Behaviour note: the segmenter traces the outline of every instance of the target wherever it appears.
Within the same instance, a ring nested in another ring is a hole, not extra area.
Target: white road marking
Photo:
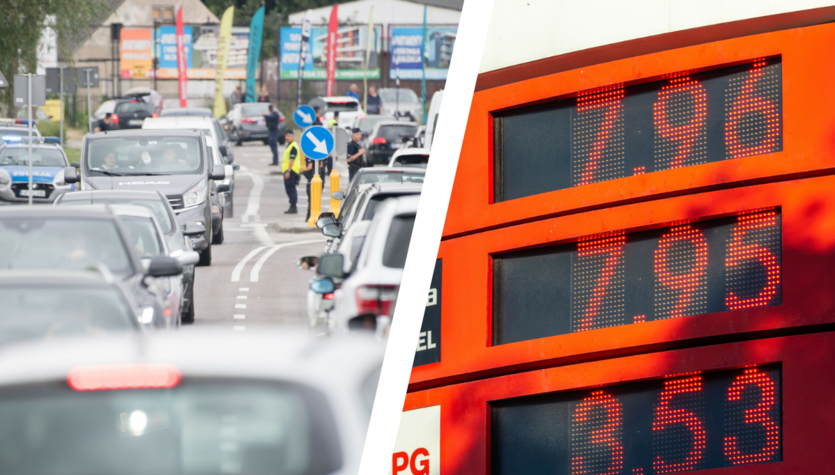
[[[256,173],[251,172],[245,167],[241,167],[240,172],[245,175],[251,178],[253,185],[248,198],[247,207],[244,214],[241,219],[243,228],[251,226],[254,237],[264,246],[271,246],[276,244],[269,236],[266,230],[266,224],[261,224],[259,214],[261,193],[264,187],[264,181],[262,176]],[[252,224],[246,224],[252,222]]]
[[[237,299],[247,299],[247,296],[245,295],[241,295],[237,296]]]
[[[239,288],[240,293],[241,292],[245,292],[249,291],[249,288]]]
[[[294,246],[304,244],[317,243],[324,242],[323,238],[322,239],[310,240],[276,245],[272,247],[266,252],[260,258],[253,267],[250,274],[250,282],[259,282],[259,273],[262,267],[268,258],[277,251],[285,247]]]
[[[256,255],[262,250],[266,247],[262,246],[253,250],[249,253],[237,264],[233,270],[231,280],[233,282],[239,282],[241,273],[245,265]]]
[[[245,326],[233,326],[233,331],[245,331]]]
[[[235,314],[234,316],[233,314],[233,319],[240,320],[241,320],[245,319],[245,315],[241,314]]]
[[[237,309],[247,309],[246,304],[236,304],[235,307]]]

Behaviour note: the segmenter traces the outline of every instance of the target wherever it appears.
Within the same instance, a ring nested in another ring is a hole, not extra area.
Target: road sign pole
[[[87,100],[88,122],[88,132],[92,132],[91,111],[90,88],[90,69],[85,69],[86,77],[87,83],[86,81],[87,91]]]
[[[59,88],[60,110],[60,142],[63,149],[64,146],[64,97],[63,72],[63,66],[59,70],[60,83]]]
[[[29,183],[28,187],[29,191],[28,204],[33,206],[33,174],[32,151],[32,121],[33,123],[32,114],[32,73],[27,74],[28,78],[28,140],[28,151]]]

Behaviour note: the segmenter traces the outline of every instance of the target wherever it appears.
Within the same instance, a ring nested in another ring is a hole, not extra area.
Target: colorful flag
[[[327,44],[327,69],[326,92],[326,96],[332,96],[334,84],[336,67],[337,47],[338,13],[338,4],[333,6],[330,17],[328,29]]]
[[[367,46],[364,69],[365,67],[365,72],[363,80],[364,82],[364,90],[363,109],[367,112],[367,103],[368,93],[367,76],[368,64],[370,61],[370,57],[372,49],[372,44],[376,49],[376,30],[374,29],[373,18],[373,6],[371,6],[369,16],[369,21],[367,35]]]
[[[180,107],[187,107],[187,60],[185,48],[185,39],[182,15],[182,7],[180,7],[176,17],[176,33],[177,55],[178,79],[178,86],[180,103]]]
[[[302,84],[303,72],[304,70],[308,52],[310,46],[309,41],[311,31],[310,10],[306,10],[302,25],[302,33],[300,49],[297,92],[297,107],[301,105]]]
[[[263,26],[264,14],[265,7],[261,6],[253,16],[250,28],[250,35],[247,58],[247,74],[245,96],[244,102],[257,102],[257,94],[255,86],[257,66],[261,47]]]
[[[227,55],[234,13],[234,7],[229,7],[223,14],[221,21],[218,39],[218,46],[214,105],[214,116],[218,118],[225,115],[227,111],[224,97],[223,96],[223,81],[227,63],[228,55]]]

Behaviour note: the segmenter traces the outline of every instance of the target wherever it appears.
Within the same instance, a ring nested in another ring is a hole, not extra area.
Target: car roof
[[[356,174],[412,174],[425,175],[425,170],[419,169],[394,169],[382,167],[371,167],[365,168],[359,170]]]
[[[141,199],[154,200],[162,202],[168,201],[163,197],[159,191],[135,190],[87,190],[83,191],[78,191],[70,193],[65,193],[61,196],[62,201],[92,201],[96,199],[100,199],[104,200],[111,199]]]
[[[100,139],[109,137],[112,138],[114,137],[119,138],[123,137],[128,138],[132,138],[145,136],[150,137],[160,137],[160,129],[129,129],[125,130],[106,131],[98,133],[88,133],[85,137],[85,139],[92,140]],[[190,136],[195,137],[199,136],[203,132],[191,129],[168,129],[165,134],[166,137],[175,136]]]
[[[33,206],[35,207],[22,206],[4,207],[0,208],[0,219],[7,218],[74,218],[78,219],[91,218],[100,218],[113,219],[114,215],[107,205],[100,205],[96,205],[65,207],[43,206]]]
[[[115,215],[122,216],[142,217],[149,218],[153,219],[153,215],[151,211],[147,208],[142,206],[119,204],[111,204],[110,208]]]
[[[185,108],[164,109],[161,113],[161,117],[188,116],[197,116],[212,117],[213,115],[212,110],[207,108],[197,107],[187,107]]]
[[[146,127],[147,126],[155,126],[158,128],[171,127],[175,127],[179,129],[186,129],[194,127],[200,127],[209,126],[213,123],[212,118],[213,117],[189,115],[185,115],[181,116],[167,116],[155,118],[149,118],[145,119],[142,126],[143,130],[147,129],[154,130]]]
[[[388,182],[390,183],[375,183],[371,184],[370,189],[365,191],[373,195],[371,196],[382,193],[420,193],[422,189],[423,184],[417,183],[402,183],[393,182],[395,183]]]
[[[94,271],[67,270],[61,269],[1,269],[0,274],[0,288],[28,286],[33,285],[37,287],[107,287],[111,285],[105,276],[98,272]]]
[[[34,148],[53,149],[63,151],[63,149],[58,144],[46,143],[33,143],[32,146],[33,150]],[[10,143],[0,143],[0,148],[23,148],[28,149],[28,143]]]
[[[395,159],[400,156],[405,155],[424,155],[428,156],[430,154],[430,150],[425,148],[405,148],[397,150],[392,156],[392,159]]]
[[[325,97],[321,97],[319,98],[327,102],[352,102],[359,103],[359,101],[355,98],[347,96],[329,96]]]

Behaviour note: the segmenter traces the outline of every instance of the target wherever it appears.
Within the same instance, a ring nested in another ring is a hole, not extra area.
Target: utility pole
[[[28,200],[28,205],[33,206],[33,174],[32,151],[32,73],[27,74],[28,88],[28,160],[29,174],[28,189],[29,193]]]

